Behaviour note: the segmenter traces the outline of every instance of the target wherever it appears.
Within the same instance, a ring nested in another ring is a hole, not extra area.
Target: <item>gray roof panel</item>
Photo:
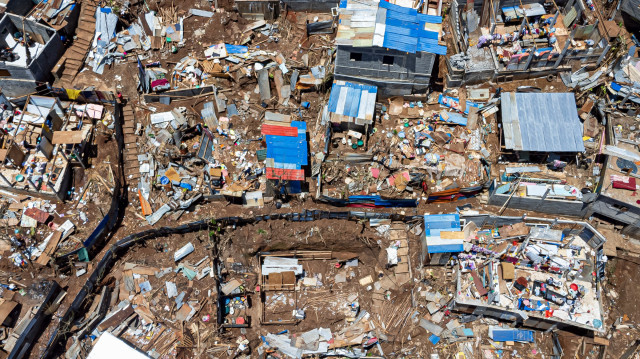
[[[501,106],[504,142],[507,149],[519,151],[546,152],[584,152],[582,125],[578,116],[574,95],[570,93],[501,93]]]

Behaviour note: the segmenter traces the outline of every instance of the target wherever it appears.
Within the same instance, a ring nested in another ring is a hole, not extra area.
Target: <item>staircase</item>
[[[72,87],[72,82],[83,67],[85,59],[90,49],[94,37],[96,24],[95,14],[97,9],[97,1],[93,0],[82,0],[80,5],[81,9],[77,28],[75,38],[72,45],[67,49],[52,71],[55,77],[60,81],[63,86]]]
[[[397,252],[398,258],[398,264],[393,267],[396,281],[397,284],[401,286],[411,280],[409,252],[409,247],[406,224],[399,222],[393,222],[389,231],[389,236],[392,244],[399,244]]]
[[[135,183],[140,177],[140,172],[139,170],[140,166],[138,159],[137,137],[135,134],[135,125],[136,127],[134,112],[131,105],[126,105],[123,109],[123,128],[125,149],[124,158],[124,173],[126,182],[131,183]]]

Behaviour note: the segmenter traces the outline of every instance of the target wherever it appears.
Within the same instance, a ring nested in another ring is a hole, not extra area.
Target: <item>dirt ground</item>
[[[416,324],[425,311],[425,303],[418,303],[414,309],[410,305],[418,288],[429,288],[445,294],[455,290],[451,283],[444,281],[446,274],[444,268],[424,268],[414,275],[415,281],[404,286],[392,288],[385,306],[376,307],[367,288],[360,285],[357,280],[370,275],[376,278],[389,277],[391,272],[385,267],[385,248],[390,242],[364,223],[323,220],[306,223],[274,221],[227,230],[222,237],[221,256],[227,265],[226,278],[239,278],[248,290],[253,305],[246,313],[253,319],[251,328],[244,330],[233,329],[220,336],[220,340],[233,341],[240,333],[245,334],[254,348],[260,341],[260,335],[288,330],[298,332],[335,325],[344,319],[349,297],[356,295],[362,309],[369,311],[387,330],[387,341],[382,347],[389,356],[424,357],[436,352],[425,331]],[[265,319],[276,321],[273,325],[260,324],[260,294],[257,290],[257,253],[288,250],[325,250],[357,253],[357,267],[337,267],[334,260],[304,261],[304,269],[322,284],[303,288],[294,299],[290,293],[268,293]],[[602,305],[610,312],[606,324],[612,327],[619,319],[605,358],[617,358],[639,334],[636,328],[640,313],[637,307],[638,286],[634,285],[638,264],[621,260],[611,260],[608,265],[610,275]],[[170,69],[182,58],[189,55],[200,58],[205,47],[219,42],[236,43],[241,40],[243,28],[250,22],[231,12],[217,13],[209,20],[193,16],[185,20],[185,35],[190,41],[175,54],[165,51],[157,52],[155,57],[141,61],[160,61],[163,68]],[[42,300],[43,291],[37,284],[44,279],[56,279],[67,291],[67,295],[32,352],[32,357],[39,357],[60,319],[84,284],[88,275],[76,277],[74,273],[57,273],[50,267],[17,271],[5,256],[0,261],[0,270],[26,286],[12,297],[23,305],[23,311]],[[94,86],[99,89],[120,91],[137,110],[137,115],[144,124],[150,105],[162,111],[183,105],[197,116],[211,97],[174,102],[170,105],[144,103],[136,89],[138,72],[136,58],[130,55],[125,62],[107,67],[101,76],[88,69],[78,74],[76,88]],[[151,240],[128,250],[101,284],[113,286],[115,280],[121,278],[125,262],[161,268],[176,267],[172,253],[190,241],[197,249],[185,260],[193,264],[210,254],[209,232],[203,232]],[[354,208],[337,208],[306,198],[292,200],[278,210],[273,203],[267,203],[264,208],[246,208],[220,201],[200,202],[176,220],[165,217],[152,227],[173,226],[198,220],[218,217],[295,212],[311,209],[340,211]],[[154,311],[171,318],[175,313],[163,287],[170,277],[179,288],[189,288],[201,298],[209,298],[199,309],[195,319],[200,334],[213,335],[216,309],[212,297],[203,295],[216,287],[211,277],[193,281],[171,273],[162,278],[148,278],[154,293],[148,298]],[[307,52],[312,63],[317,61],[328,43],[327,39],[318,36],[309,40],[296,31],[278,43],[268,41],[263,35],[256,35],[250,47],[279,52],[296,62]],[[450,213],[467,204],[482,213],[497,213],[501,208],[482,204],[477,197],[449,203],[427,204],[424,200],[427,194],[417,190],[414,197],[420,199],[416,209],[355,209],[370,212],[390,212],[411,215]],[[78,225],[75,245],[72,241],[63,250],[74,250],[110,208],[110,197],[102,185],[94,183],[89,190],[93,193],[89,202],[81,208],[90,220]],[[72,186],[77,190],[87,185],[88,175],[95,173],[109,179],[108,165],[115,169],[117,145],[104,134],[96,137],[97,157],[92,160],[92,168],[86,171],[78,170]],[[131,191],[121,226],[87,266],[89,274],[111,245],[130,234],[152,228],[141,216],[135,193]],[[519,343],[501,348],[501,358],[549,358],[552,353],[550,334],[536,331],[536,344]],[[257,80],[244,78],[241,84],[218,78],[215,83],[231,101],[240,101],[247,92],[252,103],[260,103],[256,88]],[[549,81],[541,78],[505,83],[488,83],[492,90],[512,91],[523,85],[538,87],[544,92],[559,92],[568,90],[559,78]],[[596,358],[599,347],[586,344],[582,350],[581,337],[560,331],[559,336],[567,358]],[[309,101],[312,106],[302,114],[305,119],[315,121],[321,101],[328,96],[328,89],[318,92],[303,92],[298,98],[292,97],[289,108],[277,108],[293,114],[302,102]],[[492,345],[487,339],[487,328],[492,322],[483,319],[473,323],[476,338],[473,342],[475,358]],[[250,118],[237,124],[249,138],[259,137],[260,119]],[[290,317],[297,300],[297,306],[305,309],[306,319],[294,326],[277,324],[279,320]],[[499,135],[495,132],[486,140],[495,160],[500,149]],[[78,215],[73,203],[60,205],[58,212],[76,220]],[[208,1],[186,0],[179,3],[181,10],[207,5]],[[174,1],[155,0],[146,2],[151,9],[172,6]],[[443,85],[446,66],[441,56],[436,85]],[[179,348],[173,354],[178,357],[195,357],[190,348]],[[525,211],[506,209],[501,215],[522,216]],[[394,119],[376,124],[387,129],[397,124]],[[461,348],[454,345],[445,350],[452,358]],[[410,246],[417,249],[420,245],[418,237],[412,236]],[[346,274],[345,283],[334,283],[337,274]],[[553,218],[557,216],[527,212],[531,216]],[[418,249],[412,253],[412,261],[418,262]],[[231,2],[220,2],[223,7],[231,9]],[[128,183],[130,190],[136,189],[137,183]],[[304,24],[302,16],[293,23]],[[210,320],[201,320],[209,314]],[[173,330],[182,334],[177,326]]]

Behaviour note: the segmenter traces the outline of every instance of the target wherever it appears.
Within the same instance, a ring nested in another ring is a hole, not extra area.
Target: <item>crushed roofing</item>
[[[520,151],[549,152],[585,152],[582,136],[583,130],[578,114],[574,96],[572,93],[502,93],[501,98],[502,122],[505,148]]]

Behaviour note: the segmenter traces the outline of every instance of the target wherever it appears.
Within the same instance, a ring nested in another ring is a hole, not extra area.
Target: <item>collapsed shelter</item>
[[[453,31],[453,41],[456,54],[447,57],[447,86],[453,87],[465,84],[476,84],[495,79],[502,82],[544,76],[565,70],[570,70],[573,64],[595,68],[600,64],[611,47],[608,41],[618,35],[609,31],[610,23],[591,23],[583,13],[585,9],[583,1],[570,1],[561,9],[555,2],[551,4],[539,0],[518,2],[510,0],[503,0],[498,2],[476,1],[471,7],[460,1],[453,1],[449,17]]]
[[[0,86],[7,96],[20,96],[33,92],[37,85],[53,78],[51,70],[62,54],[64,48],[60,37],[54,29],[17,15],[5,13],[0,22],[0,47],[4,49],[0,63]]]
[[[448,253],[443,257],[432,257],[430,263],[440,265],[449,263],[450,258],[457,258],[457,286],[454,309],[473,315],[482,315],[541,329],[557,328],[584,331],[603,331],[603,311],[599,297],[599,280],[603,278],[606,259],[603,248],[605,238],[586,222],[525,218],[451,214],[447,215],[426,215],[424,219],[425,231],[422,253],[429,257],[437,253]]]

